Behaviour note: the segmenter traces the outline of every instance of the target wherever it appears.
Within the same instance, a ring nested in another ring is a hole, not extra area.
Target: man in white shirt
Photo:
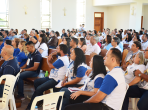
[[[98,46],[97,41],[98,39],[94,36],[92,36],[90,40],[90,42],[92,46],[91,51],[90,49],[90,54],[95,54],[99,55],[101,51],[100,47]]]
[[[143,42],[141,43],[142,45],[142,50],[146,50],[146,49],[148,46],[148,35],[147,34],[143,34],[142,39]]]
[[[40,96],[43,95],[43,92],[51,88],[54,88],[59,82],[64,80],[65,75],[69,65],[69,59],[67,55],[68,49],[66,45],[64,44],[60,44],[57,48],[57,52],[53,53],[51,53],[48,57],[47,62],[50,69],[51,69],[49,77],[48,77],[37,79],[34,81],[35,91],[33,95],[29,104],[28,105],[26,110],[30,110],[31,106],[33,101],[36,96]],[[57,55],[56,54],[60,56],[53,64],[51,63],[52,57],[53,55]],[[36,105],[39,105],[43,102],[41,102]]]
[[[109,70],[109,71],[105,77],[100,88],[99,89],[97,93],[87,100],[82,103],[70,105],[65,108],[65,110],[120,110],[120,108],[124,99],[126,92],[126,84],[123,71],[122,70],[119,66],[120,66],[120,61],[122,60],[122,56],[120,51],[114,47],[107,52],[105,59],[104,57],[104,61],[105,67],[106,65]]]

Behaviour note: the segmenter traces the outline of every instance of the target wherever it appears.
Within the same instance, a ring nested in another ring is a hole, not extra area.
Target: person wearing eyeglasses
[[[114,37],[111,42],[112,47],[109,49],[114,48],[116,48],[121,51],[121,54],[122,52],[119,46],[118,46],[120,42],[120,39],[118,37]]]
[[[132,98],[140,98],[140,99],[137,104],[138,109],[141,110],[147,110],[148,108],[148,103],[147,105],[148,99],[148,97],[147,99],[148,95],[148,64],[147,62],[146,69],[143,74],[143,72],[141,72],[138,68],[134,73],[135,77],[140,77],[142,79],[138,84],[131,86],[128,90],[126,94],[122,108],[122,110],[128,110],[129,101],[129,97]],[[145,60],[146,59],[148,59],[148,47],[147,47],[144,53]]]

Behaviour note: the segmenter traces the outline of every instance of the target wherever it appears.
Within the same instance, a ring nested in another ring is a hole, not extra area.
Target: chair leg
[[[15,100],[13,95],[12,97],[12,101],[14,110],[16,110],[16,105]]]
[[[10,109],[10,110],[14,110],[13,107],[13,103],[11,98],[9,101]]]
[[[135,110],[136,106],[135,108],[135,101],[136,103],[135,98],[131,98],[132,105],[132,109]]]

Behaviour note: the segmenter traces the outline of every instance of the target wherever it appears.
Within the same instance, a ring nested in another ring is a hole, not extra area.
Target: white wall
[[[143,27],[148,30],[148,5],[144,5],[143,8]]]
[[[9,10],[10,24],[10,28],[18,29],[19,31],[20,32],[23,28],[24,30],[24,28],[28,30],[28,34],[32,28],[39,29],[41,28],[40,10],[40,0],[9,0]],[[25,15],[25,11],[24,8],[25,4],[28,8],[27,11],[27,15]]]
[[[107,27],[111,29],[112,30],[116,28],[119,29],[125,29],[123,30],[128,29],[129,25],[129,16],[130,12],[129,14],[130,6],[131,5],[124,5],[122,6],[112,6],[107,8],[108,13],[107,16]]]
[[[56,31],[60,31],[58,32],[62,33],[62,29],[65,28],[66,30],[69,29],[76,28],[76,0],[52,0],[52,29]],[[63,10],[65,6],[66,12],[66,16],[64,16],[64,12]]]
[[[102,6],[106,5],[104,6],[109,5],[107,6],[112,5],[123,4],[127,4],[135,2],[137,0],[93,0],[93,5],[96,6]]]
[[[94,12],[104,12],[104,28],[107,28],[107,15],[108,11],[107,13],[107,7],[98,7],[100,6],[94,7],[93,5],[93,1],[91,0],[86,0],[86,30],[93,30],[94,28]]]

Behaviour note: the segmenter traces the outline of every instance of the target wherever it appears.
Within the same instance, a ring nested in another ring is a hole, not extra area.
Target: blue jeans
[[[38,75],[38,73],[31,71],[25,71],[21,73],[20,72],[20,76],[17,84],[18,86],[18,95],[22,97],[24,97],[24,92],[23,94],[24,88],[24,84],[23,80],[27,78],[37,77]]]
[[[33,101],[36,96],[40,96],[43,95],[43,92],[51,88],[56,87],[54,86],[58,84],[58,82],[53,79],[48,78],[50,77],[46,77],[44,78],[36,79],[34,82],[35,91],[32,96],[30,103],[29,103],[27,108],[30,109]]]
[[[70,97],[71,93],[72,94],[68,89],[69,88],[63,88],[59,91],[64,91],[65,92],[63,98],[62,106],[61,110],[65,110],[64,109],[68,104],[69,106],[70,101],[69,103]]]
[[[148,108],[148,90],[142,89],[140,88],[136,85],[132,86],[130,86],[127,92],[123,103],[122,110],[128,110],[129,100],[129,98],[140,98],[140,100],[139,100],[137,105],[139,110],[147,110]]]
[[[0,98],[4,97],[3,96],[3,93],[4,85],[0,85]]]

